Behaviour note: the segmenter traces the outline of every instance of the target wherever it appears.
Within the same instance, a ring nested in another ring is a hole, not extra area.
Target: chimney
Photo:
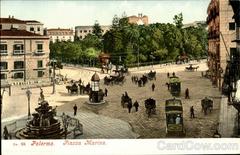
[[[12,20],[14,17],[15,16],[12,16]]]
[[[10,14],[9,17],[10,18],[11,18]]]

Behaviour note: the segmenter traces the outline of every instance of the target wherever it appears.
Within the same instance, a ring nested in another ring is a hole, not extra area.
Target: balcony
[[[1,72],[8,72],[8,68],[6,67],[1,66],[0,69]]]
[[[7,56],[8,55],[8,51],[6,50],[1,50],[0,52],[0,56]]]
[[[38,50],[34,52],[34,55],[39,56],[44,55],[46,53],[42,50]]]
[[[24,53],[25,55],[24,50],[14,50],[13,53],[13,55],[24,55]]]

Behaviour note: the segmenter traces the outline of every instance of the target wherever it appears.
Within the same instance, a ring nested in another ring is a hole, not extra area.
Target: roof
[[[25,22],[37,23],[41,23],[41,22],[34,20],[25,20]]]
[[[43,36],[41,35],[29,32],[25,30],[22,30],[12,29],[10,30],[0,30],[0,36]]]
[[[57,28],[53,28],[51,29],[47,29],[47,31],[74,31],[71,29],[67,29]]]
[[[177,77],[170,77],[170,78],[169,82],[172,83],[180,83],[181,82],[179,78]]]
[[[99,75],[95,72],[91,79],[91,81],[100,81]]]
[[[13,18],[0,18],[0,23],[10,23],[21,24],[25,24],[25,21]]]
[[[166,106],[182,106],[182,103],[180,99],[178,99],[172,98],[174,99],[170,99],[166,100]]]

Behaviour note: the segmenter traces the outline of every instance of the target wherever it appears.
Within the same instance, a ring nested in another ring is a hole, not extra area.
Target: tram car
[[[169,81],[170,89],[170,94],[171,92],[172,96],[176,96],[176,97],[180,96],[181,90],[181,82],[179,78],[180,77],[175,76],[171,76],[173,77],[170,77]]]
[[[181,137],[185,135],[185,131],[183,123],[183,110],[182,103],[180,99],[178,99],[172,98],[174,99],[169,99],[165,101],[165,105],[166,121],[166,137]]]

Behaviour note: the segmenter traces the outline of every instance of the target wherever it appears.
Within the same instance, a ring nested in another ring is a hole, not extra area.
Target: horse
[[[209,110],[211,112],[213,108],[213,101],[207,98],[206,98],[202,100],[201,101],[202,111],[203,111],[206,116],[207,114],[207,110]]]
[[[156,101],[154,99],[150,98],[149,98],[145,100],[145,104],[146,112],[148,114],[148,118],[149,116],[150,118],[151,114],[156,114]]]
[[[121,98],[121,104],[124,109],[130,101],[132,99],[130,97],[123,94]]]

